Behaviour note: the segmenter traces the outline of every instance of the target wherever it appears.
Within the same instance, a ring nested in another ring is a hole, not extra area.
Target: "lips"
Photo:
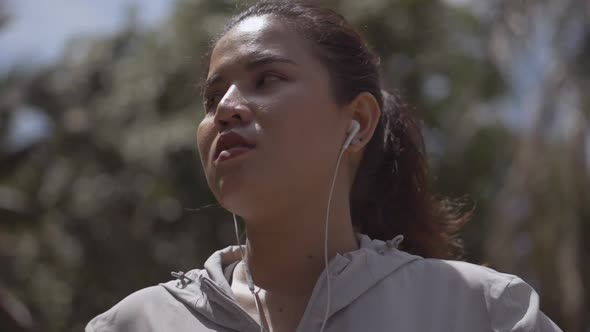
[[[217,160],[222,152],[226,151],[220,159],[226,159],[234,155],[240,154],[255,147],[254,143],[246,138],[235,131],[229,131],[229,132],[222,134],[218,139],[215,145],[215,150],[213,160]]]

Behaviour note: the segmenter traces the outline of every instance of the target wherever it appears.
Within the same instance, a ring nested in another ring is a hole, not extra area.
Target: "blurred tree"
[[[194,131],[203,114],[196,84],[201,76],[209,41],[235,11],[253,2],[178,0],[169,21],[153,29],[140,29],[131,10],[126,28],[109,37],[73,40],[59,62],[31,75],[13,71],[0,78],[0,266],[0,282],[31,309],[37,327],[43,331],[81,331],[88,320],[137,289],[169,279],[169,271],[197,268],[212,251],[232,242],[230,216],[216,206],[203,177],[194,143]],[[381,56],[385,83],[411,101],[422,119],[435,187],[442,195],[469,196],[477,205],[475,219],[464,229],[469,261],[486,262],[503,271],[521,275],[541,292],[543,309],[569,331],[582,331],[590,326],[585,300],[589,295],[590,270],[581,260],[590,250],[582,237],[590,233],[589,192],[590,133],[588,127],[590,56],[588,5],[582,1],[542,2],[498,0],[486,2],[415,0],[328,0],[327,4],[339,10],[364,32],[370,44]]]
[[[32,331],[34,322],[32,316],[28,308],[10,291],[4,287],[0,281],[0,325],[3,329],[16,332],[25,331]],[[19,213],[13,210],[4,204],[0,204],[0,216],[0,220],[7,220],[18,221]],[[6,10],[6,3],[0,0],[0,31],[8,21],[9,16]],[[6,117],[2,111],[5,109],[4,103],[0,102],[0,133],[4,133],[6,125]],[[4,164],[8,164],[7,161],[0,159]],[[0,235],[0,240],[3,238]]]
[[[543,306],[566,331],[582,331],[588,316],[584,303],[588,294],[584,289],[582,276],[583,258],[590,252],[582,246],[581,230],[588,229],[589,216],[587,204],[590,200],[590,180],[586,154],[589,148],[588,99],[584,100],[584,77],[579,75],[578,68],[588,64],[589,54],[585,44],[590,38],[587,17],[588,2],[570,0],[557,3],[548,1],[524,2],[500,2],[496,3],[491,43],[493,59],[509,86],[510,112],[520,117],[521,125],[513,161],[508,169],[494,202],[494,208],[489,217],[490,224],[486,247],[488,257],[498,267],[523,276],[539,291],[544,301]]]
[[[2,28],[8,21],[8,15],[6,12],[5,8],[5,4],[4,2],[0,2],[0,28]]]

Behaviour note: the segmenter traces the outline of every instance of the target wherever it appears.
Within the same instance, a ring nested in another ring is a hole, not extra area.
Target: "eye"
[[[258,77],[255,84],[256,88],[261,88],[266,86],[276,81],[281,81],[283,78],[276,74],[269,72],[265,72]]]
[[[204,108],[206,113],[208,113],[216,108],[222,96],[219,94],[212,94],[207,96],[206,96],[204,100]]]

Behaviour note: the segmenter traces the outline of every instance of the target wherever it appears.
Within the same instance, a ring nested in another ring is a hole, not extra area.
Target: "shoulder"
[[[457,310],[464,310],[459,308],[463,304],[468,305],[470,310],[476,310],[483,313],[488,312],[501,297],[506,288],[513,282],[520,279],[514,275],[502,273],[486,267],[461,261],[421,258],[406,263],[389,276],[390,284],[395,284],[413,294],[420,294],[415,296],[413,301],[425,301],[431,303],[432,298],[443,302],[450,301],[454,303]],[[398,255],[410,255],[406,253],[398,251]]]
[[[488,295],[494,298],[499,297],[502,292],[509,284],[517,279],[520,280],[517,276],[510,274],[502,273],[490,268],[483,266],[461,261],[434,259],[420,259],[409,265],[408,268],[414,270],[430,278],[436,278],[441,281],[451,283],[457,286],[461,286],[480,291],[484,291]]]
[[[511,274],[502,273],[487,267],[460,261],[432,259],[420,259],[412,262],[406,266],[406,272],[413,276],[414,280],[420,280],[422,284],[430,284],[434,288],[442,288],[447,289],[455,302],[470,305],[479,302],[484,306],[493,331],[561,331],[540,309],[540,300],[536,291],[527,283],[519,277]]]
[[[107,311],[93,318],[87,325],[85,331],[88,332],[113,331],[135,331],[146,330],[139,326],[144,320],[142,318],[150,315],[157,311],[157,307],[166,302],[173,300],[172,296],[163,286],[153,286],[136,291],[129,295]]]
[[[474,300],[480,300],[491,311],[503,298],[508,290],[514,287],[528,288],[531,293],[535,291],[520,278],[511,274],[502,273],[490,268],[483,266],[461,261],[434,259],[420,259],[412,262],[405,267],[405,273],[412,276],[411,280],[419,281],[420,284],[428,284],[430,288],[442,288],[447,290],[457,297],[468,297]]]

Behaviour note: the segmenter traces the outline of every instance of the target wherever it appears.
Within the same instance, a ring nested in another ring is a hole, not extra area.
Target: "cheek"
[[[276,154],[272,157],[280,159],[275,161],[283,166],[283,171],[293,175],[292,180],[301,182],[301,177],[316,178],[312,173],[325,174],[322,165],[328,165],[333,158],[338,152],[338,135],[335,129],[335,115],[338,110],[331,101],[318,92],[306,90],[307,94],[281,100],[272,110],[280,109],[280,113],[272,117],[272,124],[268,124],[269,137],[278,138],[272,143],[276,145]]]
[[[212,127],[210,121],[206,118],[199,123],[196,132],[196,139],[197,147],[200,157],[200,158],[204,167],[207,160],[212,142]]]

